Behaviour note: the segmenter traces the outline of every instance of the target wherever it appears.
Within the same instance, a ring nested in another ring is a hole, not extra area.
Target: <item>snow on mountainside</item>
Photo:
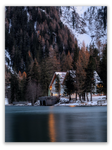
[[[84,41],[87,47],[88,44],[88,47],[90,43],[93,42],[94,42],[94,44],[96,43],[95,36],[97,31],[96,30],[95,22],[96,22],[94,18],[91,25],[92,26],[90,26],[88,21],[84,19],[86,24],[85,28],[86,32],[86,33],[81,34],[80,35],[76,29],[73,29],[73,26],[70,20],[67,18],[62,16],[61,19],[61,20],[63,23],[63,24],[67,25],[67,26],[75,36],[77,38],[79,46],[81,47],[82,46],[82,42]],[[75,11],[77,12],[80,17],[84,18],[84,12],[85,12],[92,6],[74,6]],[[106,35],[101,37],[100,38],[101,43],[103,43],[107,40],[107,28],[106,30]],[[64,14],[65,9],[66,8],[62,7],[62,13]],[[71,17],[72,13],[71,12],[69,15],[70,16],[69,18],[73,18]],[[97,9],[101,8],[101,6],[97,6]],[[90,30],[91,28],[91,32]]]
[[[11,72],[13,75],[14,73],[14,71],[11,66],[11,59],[9,54],[5,49],[5,64]]]
[[[79,46],[81,47],[82,45],[83,40],[87,46],[88,45],[89,45],[91,41],[91,38],[89,34],[79,34],[77,30],[76,32],[75,28],[74,30],[72,24],[69,22],[67,22],[66,18],[64,18],[63,16],[60,18],[63,23],[63,24],[67,25],[67,26],[75,36],[75,38],[77,38]],[[74,7],[76,11],[79,15],[81,17],[83,17],[84,10],[85,12],[89,7],[90,6],[86,7],[82,6],[76,6],[78,7]],[[63,14],[65,10],[64,11],[64,6],[62,9]],[[89,30],[87,28],[89,27],[86,27],[87,32]],[[70,13],[69,15],[71,15]]]

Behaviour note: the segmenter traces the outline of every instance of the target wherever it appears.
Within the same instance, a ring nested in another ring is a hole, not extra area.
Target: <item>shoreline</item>
[[[53,105],[47,105],[50,106],[55,106],[55,107],[59,106],[63,107],[62,106],[66,107],[64,106],[75,107],[84,107],[99,106],[107,106],[107,101],[106,96],[95,96],[92,98],[94,100],[90,101],[83,101],[85,100],[80,101],[79,98],[77,101],[73,99],[70,101],[69,100],[67,97],[61,97],[58,103],[57,103]],[[32,103],[27,101],[28,102],[24,102],[20,101],[19,102],[15,104],[11,104],[5,103],[5,106],[32,106]],[[34,104],[34,106],[46,106],[44,105],[40,105],[40,100],[37,100]]]
[[[6,105],[4,106],[11,107],[9,106],[21,107],[25,107],[23,106],[28,107],[94,107],[99,106],[97,107],[102,106],[108,106],[106,105],[60,105],[54,106],[56,105],[48,106],[43,106],[37,105],[39,106],[34,106],[30,105],[32,106],[22,105],[24,106],[15,105],[11,104],[13,105]]]

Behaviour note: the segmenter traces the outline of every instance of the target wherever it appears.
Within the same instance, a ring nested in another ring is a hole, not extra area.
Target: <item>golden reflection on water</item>
[[[50,140],[51,142],[55,142],[56,140],[55,130],[55,126],[54,115],[53,114],[49,114],[49,124],[48,122],[49,126],[49,134]]]

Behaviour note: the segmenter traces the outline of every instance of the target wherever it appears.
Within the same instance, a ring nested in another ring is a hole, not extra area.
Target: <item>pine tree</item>
[[[85,92],[90,92],[91,94],[91,102],[92,100],[92,91],[94,87],[95,84],[94,77],[95,64],[94,59],[91,55],[89,58],[89,60],[88,65],[86,70],[86,74],[85,85]]]
[[[95,67],[95,69],[99,74],[100,70],[100,61],[99,52],[97,48],[94,48],[93,53],[93,55],[92,55],[94,59]]]
[[[107,43],[106,46],[104,48],[102,58],[100,62],[100,67],[101,71],[100,69],[100,75],[101,79],[103,82],[103,91],[107,96]]]
[[[55,86],[56,92],[58,92],[59,97],[60,95],[60,82],[59,75],[56,75],[56,81]]]
[[[76,75],[75,80],[76,81],[75,84],[76,98],[77,101],[77,65],[76,64],[78,59],[79,51],[80,50],[78,46],[77,40],[76,40],[74,52],[72,66],[74,71],[76,71]]]
[[[49,79],[49,75],[47,69],[46,63],[46,59],[44,59],[41,64],[41,72],[40,70],[41,74],[40,79],[42,87],[43,95],[47,96],[48,94],[48,90],[50,82]]]
[[[19,88],[19,81],[18,76],[14,73],[15,74],[11,74],[11,80],[10,78],[11,86],[11,95],[9,103],[13,103],[15,101],[19,101],[19,94],[18,96],[19,92],[18,94]]]
[[[26,89],[26,80],[27,76],[26,72],[21,73],[19,70],[19,90],[18,91],[19,95],[18,93],[19,99],[19,100],[24,101],[26,101],[25,95]]]
[[[84,87],[85,83],[86,75],[86,70],[87,68],[90,55],[86,49],[84,42],[83,43],[81,50],[79,52],[78,61],[77,59],[76,67],[77,81],[77,88],[80,100],[81,100],[81,95],[84,93],[85,89],[85,85]]]
[[[64,84],[64,93],[68,95],[69,95],[69,102],[71,99],[71,94],[74,93],[74,80],[70,71],[68,71],[66,77]]]
[[[37,85],[39,82],[39,66],[37,61],[35,57],[35,59],[31,70],[31,81],[32,79],[35,83],[36,82]]]
[[[75,46],[73,58],[72,67],[73,65],[73,70],[76,70],[76,63],[78,59],[79,49],[77,42],[76,40]]]
[[[64,52],[64,50],[61,56],[61,71],[65,71],[66,73],[67,70],[71,70],[72,68],[72,62],[73,60],[69,51],[68,52],[67,56]]]

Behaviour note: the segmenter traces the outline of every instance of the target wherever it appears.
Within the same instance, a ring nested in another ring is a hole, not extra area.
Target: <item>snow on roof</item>
[[[66,73],[67,72],[55,72],[52,79],[50,84],[49,87],[52,86],[53,83],[56,76],[57,75],[59,75],[60,83],[62,84],[63,81],[65,77]]]

